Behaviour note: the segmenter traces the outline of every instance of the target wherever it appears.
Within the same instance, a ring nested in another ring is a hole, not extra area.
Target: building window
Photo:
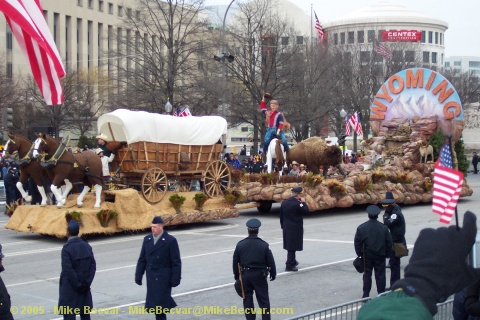
[[[392,55],[392,57],[393,61],[397,61],[398,62],[403,60],[403,51],[401,50],[393,50]]]
[[[118,15],[119,17],[123,17],[123,6],[118,6]]]
[[[443,33],[440,33],[440,45],[443,45]]]
[[[7,62],[6,69],[7,69],[6,72],[7,78],[11,79],[13,76],[13,64],[11,62]]]
[[[414,62],[415,60],[415,51],[410,50],[406,50],[405,53],[405,61],[408,62]]]
[[[248,132],[248,127],[241,127],[241,132]]]
[[[357,42],[360,43],[364,43],[364,31],[358,31],[357,34]]]
[[[334,45],[338,45],[338,35],[336,32],[334,35]]]
[[[361,51],[360,54],[360,61],[363,63],[368,63],[370,60],[370,51]]]
[[[426,36],[426,32],[424,31],[422,31],[421,42],[421,43],[425,43],[426,42],[426,38],[425,40]]]
[[[423,63],[429,63],[430,61],[430,52],[426,51],[424,51],[423,54]]]
[[[104,8],[104,2],[103,0],[99,0],[98,3],[98,7],[100,12],[103,12]]]
[[[340,33],[340,42],[341,44],[345,44],[345,32],[341,32],[343,33]]]
[[[353,32],[348,32],[348,44],[354,44],[354,32],[352,31]]]
[[[369,43],[373,43],[375,40],[375,31],[373,30],[368,30],[367,37],[368,37],[368,41]]]
[[[297,36],[296,39],[296,44],[298,45],[302,45],[303,43],[303,36]]]
[[[281,44],[285,46],[288,45],[289,39],[289,37],[282,37],[281,40]]]
[[[382,40],[382,33],[386,30],[380,30],[379,29],[378,34],[377,40],[381,42]]]
[[[439,44],[438,39],[439,41],[438,37],[439,33],[437,32],[435,32],[435,44]]]
[[[127,16],[128,18],[132,18],[132,9],[131,8],[127,8]]]
[[[445,62],[445,67],[448,68],[450,67],[450,62]]]
[[[78,6],[82,7],[83,5],[83,0],[77,0],[77,6]]]
[[[457,67],[461,67],[461,61],[454,61],[454,66]]]
[[[437,52],[432,52],[432,63],[437,64]]]
[[[113,9],[114,5],[112,3],[108,3],[108,13],[113,15]]]
[[[351,52],[345,52],[344,55],[344,60],[348,62],[350,62],[352,60],[352,56]]]
[[[204,69],[203,65],[203,61],[198,61],[197,63],[197,67],[199,71],[203,71]]]
[[[140,21],[141,17],[141,12],[138,10],[136,10],[136,20],[139,21]]]
[[[375,53],[374,56],[374,62],[383,62],[383,57],[377,53]]]
[[[430,31],[428,33],[428,43],[433,43],[433,33],[434,32]]]
[[[6,28],[6,49],[11,51],[13,48],[13,39],[12,37],[13,35],[9,25],[7,23]]]
[[[469,61],[469,67],[472,68],[480,68],[480,61]]]
[[[88,5],[89,9],[93,9],[94,4],[93,6],[93,0],[88,0]]]

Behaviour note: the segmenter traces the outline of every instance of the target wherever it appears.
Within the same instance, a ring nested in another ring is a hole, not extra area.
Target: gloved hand
[[[140,286],[142,286],[142,280],[140,279],[135,279],[135,283]]]
[[[85,282],[79,285],[76,285],[78,286],[74,289],[79,293],[84,293],[89,291],[90,289],[90,285],[89,287],[88,283]]]
[[[180,283],[180,281],[174,281],[176,282],[171,282],[171,287],[177,287]]]
[[[276,275],[274,275],[270,274],[270,281],[274,281],[276,279]]]
[[[468,211],[464,214],[463,226],[459,231],[453,226],[436,229],[423,229],[416,241],[410,261],[406,267],[404,279],[398,280],[392,287],[392,291],[401,287],[406,294],[419,298],[433,316],[437,311],[436,303],[445,301],[449,296],[480,279],[480,269],[475,269],[467,264],[467,258],[475,241],[477,231],[476,216]]]

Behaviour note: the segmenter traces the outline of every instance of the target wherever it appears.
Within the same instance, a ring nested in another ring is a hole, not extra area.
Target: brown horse
[[[20,168],[20,178],[16,185],[17,188],[26,202],[32,202],[32,197],[23,189],[23,184],[29,177],[33,178],[42,197],[41,206],[45,206],[48,199],[44,188],[42,179],[44,170],[43,169],[38,161],[32,157],[33,143],[26,138],[20,135],[16,135],[8,134],[9,139],[6,143],[4,149],[4,156],[15,160]]]
[[[100,157],[91,151],[81,151],[78,153],[73,153],[67,150],[65,143],[58,143],[53,137],[39,132],[34,143],[33,153],[33,157],[37,158],[41,158],[41,166],[46,167],[52,180],[51,190],[57,199],[57,207],[60,208],[66,203],[66,199],[73,186],[70,181],[82,181],[84,185],[84,189],[77,198],[77,206],[82,208],[84,197],[89,190],[91,185],[95,185],[96,199],[94,208],[100,208],[102,185],[102,165]],[[60,186],[65,180],[66,188],[61,194]]]

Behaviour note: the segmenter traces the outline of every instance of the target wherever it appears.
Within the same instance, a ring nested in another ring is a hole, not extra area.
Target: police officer
[[[382,205],[385,209],[383,217],[384,224],[389,228],[391,235],[393,243],[402,243],[406,246],[406,241],[405,237],[406,229],[405,219],[401,209],[399,205],[395,203],[395,200],[392,192],[388,191],[387,190],[385,198],[381,201]],[[400,279],[400,257],[396,257],[394,250],[392,250],[390,256],[388,266],[391,271],[390,284],[390,288],[398,280]]]
[[[382,209],[375,205],[369,205],[367,211],[369,220],[358,227],[354,239],[354,245],[356,254],[363,257],[365,262],[365,271],[363,274],[363,298],[369,297],[370,292],[372,285],[372,271],[375,270],[375,277],[378,294],[385,292],[386,282],[386,273],[385,271],[386,257],[389,256],[392,250],[392,241],[389,229],[385,225],[378,221],[378,216]]]
[[[262,223],[257,219],[249,219],[246,224],[248,231],[248,237],[238,242],[233,255],[233,269],[235,281],[240,278],[238,263],[242,271],[242,279],[245,297],[243,301],[243,305],[245,309],[245,316],[247,320],[252,320],[256,319],[253,298],[253,291],[255,291],[257,301],[261,310],[262,320],[271,320],[267,277],[270,272],[270,282],[276,279],[276,268],[274,258],[267,242],[258,237],[259,228]]]
[[[291,197],[285,200],[281,203],[280,216],[280,223],[283,234],[283,247],[287,252],[286,268],[285,271],[298,271],[297,267],[298,263],[296,259],[296,251],[303,251],[303,215],[308,214],[309,209],[302,194],[303,190],[301,187],[295,187],[291,189]]]
[[[260,161],[261,157],[258,161],[256,157],[255,157],[253,161],[252,172],[253,173],[261,173],[264,169],[264,164],[261,160]]]

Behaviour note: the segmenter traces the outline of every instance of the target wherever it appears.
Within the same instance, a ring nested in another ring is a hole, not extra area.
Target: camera
[[[469,255],[468,258],[469,265],[475,268],[480,268],[480,232],[477,232],[475,240],[475,242]]]

